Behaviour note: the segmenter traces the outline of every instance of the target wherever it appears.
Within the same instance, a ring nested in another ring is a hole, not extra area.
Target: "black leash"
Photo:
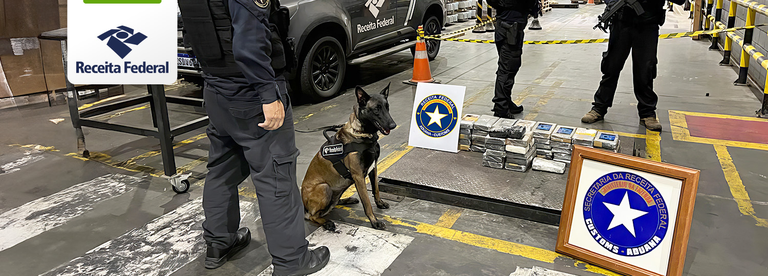
[[[312,133],[320,131],[331,130],[338,129],[344,126],[344,124],[338,124],[340,125],[336,125],[326,126],[314,129],[308,130],[303,130],[295,129],[296,132],[303,133]]]

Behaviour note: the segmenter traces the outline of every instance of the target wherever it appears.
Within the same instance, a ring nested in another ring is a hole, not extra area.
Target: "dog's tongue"
[[[382,133],[386,135],[389,135],[390,134],[390,130],[383,130]]]

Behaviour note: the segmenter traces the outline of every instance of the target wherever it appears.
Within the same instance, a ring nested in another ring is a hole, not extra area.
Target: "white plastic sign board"
[[[67,72],[68,78],[72,84],[171,84],[177,80],[177,0],[68,0]]]
[[[459,129],[463,103],[466,87],[462,86],[445,85],[437,84],[419,83],[417,87],[413,108],[409,137],[409,145],[413,147],[417,147],[452,152],[458,152]]]

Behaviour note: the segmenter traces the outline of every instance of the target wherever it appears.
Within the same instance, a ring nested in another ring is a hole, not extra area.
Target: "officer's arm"
[[[270,42],[271,33],[268,27],[268,9],[259,7],[251,0],[229,0],[230,15],[232,19],[233,31],[233,52],[236,62],[248,81],[258,93],[263,104],[271,103],[279,99],[277,85],[274,71],[271,66],[271,60],[270,55],[272,51],[272,46]]]

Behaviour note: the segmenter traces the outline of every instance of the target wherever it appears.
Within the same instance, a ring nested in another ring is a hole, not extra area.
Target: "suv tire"
[[[301,92],[315,101],[327,99],[335,95],[341,90],[346,72],[347,65],[345,52],[337,39],[333,37],[328,36],[320,38],[316,41],[304,57],[300,71],[300,76]]]
[[[431,35],[440,34],[442,30],[442,26],[440,22],[436,16],[430,16],[424,21],[423,26],[426,37]],[[427,50],[429,61],[433,60],[437,57],[439,50],[441,42],[440,40],[427,40],[426,42]],[[411,53],[415,56],[415,47],[411,47]]]

